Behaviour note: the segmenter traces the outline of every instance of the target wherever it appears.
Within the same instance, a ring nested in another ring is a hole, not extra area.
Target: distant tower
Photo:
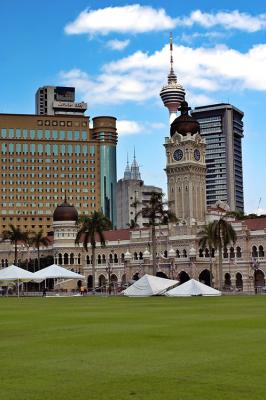
[[[135,153],[135,148],[134,151],[134,157],[131,167],[131,179],[136,180],[141,180],[141,177],[138,162],[137,164]]]
[[[177,83],[177,78],[174,72],[173,67],[173,57],[172,36],[172,32],[170,35],[170,71],[168,75],[168,84],[161,89],[160,95],[165,107],[167,107],[169,111],[170,120],[170,124],[175,120],[177,111],[185,97],[185,91],[181,84]]]
[[[131,178],[131,173],[129,165],[128,156],[127,154],[127,163],[124,173],[124,180],[130,180]]]

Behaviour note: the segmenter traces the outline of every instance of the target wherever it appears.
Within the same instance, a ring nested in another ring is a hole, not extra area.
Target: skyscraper
[[[232,211],[237,210],[244,211],[243,179],[242,160],[242,146],[241,141],[243,137],[243,120],[244,113],[232,105],[223,103],[200,107],[196,107],[191,114],[199,121],[201,135],[206,141],[206,164],[207,168],[206,177],[206,188],[207,206],[213,205],[220,200],[227,203]]]
[[[115,201],[116,189],[116,146],[117,140],[116,119],[112,117],[97,117],[93,119],[93,128],[89,129],[89,117],[73,115],[40,115],[0,114],[0,169],[1,173],[0,192],[0,231],[7,229],[10,223],[20,227],[24,230],[38,230],[42,228],[45,232],[51,230],[52,214],[56,205],[62,202],[66,193],[68,201],[75,206],[80,214],[88,215],[93,211],[102,210],[112,221],[116,226],[116,205]]]
[[[39,115],[56,115],[60,114],[77,115],[83,115],[87,108],[87,104],[83,102],[75,102],[75,88],[73,87],[49,86],[45,86],[38,89],[35,96],[35,113]]]
[[[182,86],[182,85],[177,82],[177,78],[174,72],[173,65],[173,58],[172,37],[172,33],[170,36],[170,71],[168,75],[168,84],[161,89],[160,95],[165,107],[168,107],[169,113],[170,122],[171,124],[176,117],[177,111],[181,103],[185,97],[185,91]]]

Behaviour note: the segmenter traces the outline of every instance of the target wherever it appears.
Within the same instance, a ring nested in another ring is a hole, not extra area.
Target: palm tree
[[[141,214],[143,218],[149,219],[147,225],[151,228],[152,250],[152,257],[153,275],[156,275],[156,255],[157,251],[156,234],[156,226],[163,224],[167,224],[170,222],[176,222],[177,220],[176,216],[169,210],[165,209],[165,206],[169,204],[168,202],[163,202],[163,198],[164,194],[162,193],[152,192],[150,199],[147,205],[141,210],[136,214],[136,220]]]
[[[223,282],[222,259],[222,250],[228,246],[232,241],[233,245],[236,242],[237,236],[235,231],[231,224],[222,218],[218,219],[220,220],[213,221],[212,226],[213,238],[213,242],[215,246],[215,249],[218,249],[219,257],[219,278],[220,290],[222,290],[223,286]]]
[[[111,229],[112,225],[109,219],[101,212],[94,211],[90,216],[83,216],[79,219],[78,223],[81,228],[78,230],[75,242],[77,245],[82,239],[84,249],[88,252],[88,243],[90,243],[92,252],[92,267],[93,293],[95,293],[95,271],[96,259],[95,255],[96,243],[96,236],[98,236],[100,240],[101,245],[105,247],[105,240],[104,231]]]
[[[28,232],[23,231],[19,228],[21,227],[16,227],[12,224],[9,225],[10,229],[8,230],[4,230],[2,234],[2,238],[1,240],[2,242],[8,240],[13,244],[15,248],[14,263],[16,266],[17,264],[17,260],[18,251],[17,249],[19,240],[20,241],[25,242],[27,241],[28,233]]]
[[[30,237],[29,238],[29,244],[36,248],[37,250],[38,268],[39,271],[40,269],[40,247],[43,246],[48,247],[49,243],[50,243],[47,237],[43,235],[43,231],[42,229],[38,232],[32,232]]]
[[[203,230],[199,232],[200,239],[199,242],[199,247],[203,249],[208,248],[209,252],[210,272],[210,286],[212,287],[213,276],[212,271],[212,252],[216,245],[213,227],[213,223],[209,223],[209,224],[205,226]]]

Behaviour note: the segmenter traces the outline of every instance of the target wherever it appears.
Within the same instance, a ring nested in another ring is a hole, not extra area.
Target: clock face
[[[173,157],[175,161],[180,161],[183,157],[183,151],[181,149],[177,149],[173,154]]]
[[[199,161],[200,159],[200,151],[197,149],[195,149],[194,152],[194,157],[196,161]]]

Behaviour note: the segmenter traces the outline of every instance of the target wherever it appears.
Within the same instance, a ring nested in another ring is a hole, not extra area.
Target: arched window
[[[5,259],[5,267],[8,267],[8,261],[9,260]]]
[[[228,249],[225,247],[223,251],[223,256],[225,259],[228,258]]]
[[[70,255],[70,263],[71,265],[74,264],[74,255],[72,252]]]
[[[215,256],[215,250],[216,249],[212,248],[211,253],[211,257],[214,258]]]
[[[143,253],[141,252],[139,252],[139,259],[142,260],[143,258]]]
[[[5,264],[5,262],[3,258],[1,261],[1,268],[4,268]]]
[[[243,291],[243,282],[242,275],[239,273],[237,273],[236,276],[236,289],[239,291]]]
[[[264,257],[264,249],[262,245],[260,245],[259,248],[259,257]]]
[[[209,250],[207,247],[205,250],[205,257],[208,258],[210,257]]]
[[[99,253],[98,258],[98,264],[101,264],[102,259],[101,261],[101,255]]]
[[[252,248],[252,257],[256,257],[254,258],[258,257],[258,253],[257,248],[258,247],[254,246]]]
[[[236,256],[237,258],[241,258],[242,254],[241,249],[239,246],[237,246],[236,251]]]
[[[78,254],[78,264],[82,263],[81,262],[81,256],[82,255]]]
[[[106,257],[104,253],[102,256],[102,264],[106,264]]]
[[[199,257],[203,257],[203,249],[200,248],[199,251]]]
[[[137,260],[138,259],[138,255],[137,252],[134,252],[134,260]]]
[[[164,252],[164,257],[167,258],[168,257],[168,253],[166,249]]]
[[[125,257],[124,253],[123,252],[121,255],[121,261],[123,264]]]
[[[66,252],[64,255],[64,265],[68,265],[68,255]]]
[[[176,257],[179,258],[180,258],[180,252],[177,248],[176,253]]]
[[[114,263],[116,263],[117,265],[118,261],[118,257],[116,253],[114,255]]]
[[[89,264],[90,264],[90,258],[88,254],[86,257],[86,263]]]
[[[235,252],[233,247],[230,247],[230,259],[236,258],[235,257]]]
[[[109,262],[112,263],[113,263],[113,255],[111,252],[109,255]]]
[[[187,257],[187,253],[186,249],[183,249],[183,257],[186,258]]]
[[[58,261],[59,265],[62,265],[63,263],[62,255],[60,252],[58,256]]]

